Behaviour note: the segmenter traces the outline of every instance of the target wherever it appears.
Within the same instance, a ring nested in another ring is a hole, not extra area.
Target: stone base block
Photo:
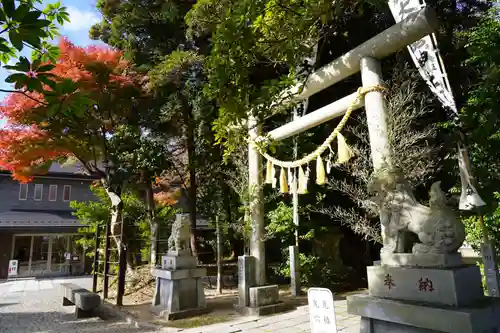
[[[249,306],[243,306],[241,301],[239,304],[235,304],[234,306],[237,311],[243,315],[250,316],[257,316],[268,315],[285,311],[286,307],[284,303],[279,301],[279,292],[278,285],[270,285],[266,286],[250,287],[249,290]]]
[[[66,306],[72,306],[75,304],[68,299],[69,298],[63,297],[63,298],[63,304],[61,305]]]
[[[165,255],[167,256],[162,256],[162,269],[171,270],[189,269],[198,267],[197,266],[197,261],[196,257],[192,256],[179,256]]]
[[[402,301],[392,300],[366,295],[347,296],[347,309],[349,314],[362,316],[360,333],[491,333],[500,331],[500,298],[485,297],[473,305],[465,307],[433,306],[419,302]]]
[[[206,272],[205,268],[196,268],[194,269],[189,269],[173,271],[157,269],[153,270],[153,275],[156,276],[156,286],[153,298],[153,306],[163,306],[163,309],[169,313],[174,313],[194,309],[202,309],[206,307],[206,303],[204,293],[204,287],[202,281],[202,277],[204,277]]]
[[[249,293],[250,297],[249,306],[253,308],[261,307],[276,304],[279,300],[279,292],[278,285],[267,285],[269,286],[249,287]]]
[[[95,309],[88,310],[84,310],[78,307],[75,307],[75,317],[78,319],[88,318],[97,317],[96,312],[93,310]]]
[[[465,266],[453,268],[417,268],[382,266],[372,266],[367,268],[368,286],[369,292],[371,296],[403,300],[416,301],[455,306],[465,306],[483,298],[484,294],[482,287],[480,269],[476,266]]]
[[[182,250],[169,250],[167,253],[168,256],[182,256],[180,257],[188,256],[192,256],[191,250],[189,249],[186,249]]]
[[[169,321],[171,320],[175,320],[188,318],[203,315],[211,312],[211,308],[205,307],[203,308],[188,309],[175,312],[169,312],[166,310],[162,310],[158,312],[160,312],[160,316],[164,318]]]
[[[207,273],[206,268],[201,267],[199,268],[184,269],[176,270],[152,269],[152,275],[163,279],[174,280],[178,280],[205,277]]]
[[[233,304],[236,311],[245,316],[262,316],[275,314],[283,312],[287,310],[285,303],[279,301],[275,304],[257,307],[249,307],[241,306],[237,304]]]
[[[383,251],[380,255],[382,265],[402,267],[459,267],[463,265],[462,257],[460,253],[446,254],[434,254],[418,255],[407,253],[383,253]]]

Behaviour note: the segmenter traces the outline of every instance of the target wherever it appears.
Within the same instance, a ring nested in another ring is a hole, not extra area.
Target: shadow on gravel
[[[0,307],[3,307],[15,305],[20,304],[18,303],[0,303]]]
[[[41,332],[48,333],[59,333],[63,332],[74,333],[92,333],[96,332],[109,333],[130,333],[134,332],[141,333],[151,332],[151,328],[136,328],[123,322],[109,321],[105,321],[98,318],[76,319],[73,314],[58,312],[54,311],[48,312],[16,312],[0,313],[0,332],[17,333],[37,333]]]
[[[61,279],[68,280],[72,280],[87,279],[91,279],[92,277],[92,275],[73,275],[69,276],[38,276],[33,279],[38,280],[63,280]]]

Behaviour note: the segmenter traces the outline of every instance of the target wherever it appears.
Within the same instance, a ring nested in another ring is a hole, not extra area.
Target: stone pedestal
[[[460,306],[470,304],[484,297],[484,293],[482,287],[481,276],[479,268],[475,266],[465,266],[447,269],[443,268],[414,268],[382,266],[373,266],[367,268],[367,272],[369,291],[371,296],[402,300],[415,301],[454,306]]]
[[[285,310],[284,303],[279,301],[279,292],[278,285],[260,286],[255,286],[255,258],[251,256],[246,255],[238,257],[238,293],[239,291],[238,304],[234,305],[235,309],[240,313],[244,315],[255,316],[267,315],[281,312]]]
[[[184,256],[168,255],[162,258],[162,269],[155,269],[151,272],[156,278],[156,287],[153,302],[154,309],[168,320],[180,319],[205,313],[210,311],[206,306],[202,278],[206,276],[206,269],[197,267],[196,257],[183,255]]]
[[[366,295],[356,295],[347,297],[348,313],[362,316],[360,333],[487,333],[500,332],[500,299],[496,298],[484,297],[483,301],[464,307],[451,307],[388,299]]]
[[[363,317],[360,333],[485,333],[500,332],[500,299],[485,297],[482,287],[480,270],[477,266],[462,265],[459,257],[447,255],[435,257],[419,258],[411,254],[395,254],[382,256],[380,265],[367,267],[369,295],[356,295],[347,297],[348,313]],[[414,265],[418,263],[428,263],[428,267],[407,266],[408,262]],[[396,266],[398,258],[400,265]]]
[[[385,265],[389,266],[404,267],[457,267],[463,265],[461,254],[457,253],[451,254],[436,254],[416,255],[409,253],[381,253],[381,262]]]

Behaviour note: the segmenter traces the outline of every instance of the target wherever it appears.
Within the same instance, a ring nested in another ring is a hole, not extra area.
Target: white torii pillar
[[[387,116],[387,112],[383,95],[380,91],[373,91],[366,94],[364,100],[369,135],[369,139],[374,170],[380,169],[385,164],[392,165],[390,145],[388,135]],[[368,87],[383,84],[381,67],[379,61],[373,58],[367,57],[361,60],[361,71],[362,83],[364,87]]]
[[[249,185],[249,203],[251,224],[250,251],[250,255],[255,258],[255,282],[259,287],[266,283],[265,248],[264,236],[265,232],[264,214],[263,191],[262,159],[261,155],[250,141],[248,148]],[[260,134],[260,126],[254,116],[249,114],[247,123],[248,127],[248,135],[251,140],[257,138]]]
[[[387,122],[387,111],[383,95],[380,91],[373,91],[366,94],[364,99],[370,145],[374,171],[378,170],[384,166],[392,166],[391,150]],[[361,60],[361,73],[362,83],[364,87],[368,87],[383,84],[381,67],[379,61],[373,58],[366,57]],[[381,223],[381,234],[384,245],[385,243],[385,228]]]

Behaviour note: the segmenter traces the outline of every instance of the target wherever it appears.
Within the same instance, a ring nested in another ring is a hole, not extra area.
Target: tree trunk
[[[229,259],[229,260],[233,260],[236,259],[237,256],[236,251],[236,243],[234,239],[231,239],[230,241],[231,249],[231,253]]]
[[[222,237],[220,222],[219,218],[220,217],[216,216],[216,227],[217,257],[217,283],[216,290],[218,294],[222,294],[223,283],[222,278],[223,278],[222,269],[223,244]]]
[[[123,244],[123,202],[121,198],[121,188],[113,189],[111,187],[106,180],[101,180],[101,181],[106,192],[111,201],[111,218],[110,231],[117,248],[118,257],[122,250],[122,246],[125,246],[127,244]],[[127,272],[133,272],[133,267],[128,259],[127,262]]]
[[[127,253],[126,260],[127,264],[127,268],[132,268],[137,267],[138,263],[136,257],[136,253],[138,253],[129,247]]]
[[[223,202],[226,213],[226,222],[228,227],[227,232],[227,238],[230,242],[231,250],[230,260],[236,259],[237,253],[236,255],[235,237],[233,228],[231,228],[231,223],[233,223],[232,219],[231,202],[229,196],[231,190],[224,178],[224,175],[221,171],[221,176],[220,183],[223,190]],[[222,156],[220,156],[221,162],[222,164]]]
[[[147,177],[143,177],[146,187],[146,200],[148,212],[148,216],[150,227],[151,236],[150,237],[150,264],[151,268],[155,268],[158,261],[157,255],[158,249],[158,223],[155,216],[155,205],[152,186],[150,180],[149,182]]]
[[[227,238],[229,242],[230,246],[230,255],[229,260],[235,260],[238,255],[238,251],[237,247],[238,247],[237,241],[234,230],[233,229],[228,223],[232,223],[232,216],[231,211],[229,208],[227,215],[228,213],[228,219],[227,224],[228,222]]]
[[[196,205],[197,200],[196,196],[197,192],[196,183],[196,174],[195,151],[195,127],[193,114],[191,108],[186,108],[185,116],[186,128],[187,131],[186,136],[186,140],[188,159],[189,182],[188,195],[188,204],[191,236],[190,243],[193,256],[198,257],[197,245],[196,216],[197,216]]]

